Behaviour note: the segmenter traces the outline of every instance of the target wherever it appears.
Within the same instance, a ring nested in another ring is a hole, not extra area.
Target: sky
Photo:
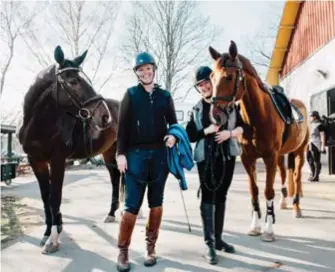
[[[251,38],[264,29],[273,22],[274,18],[280,18],[285,2],[280,1],[199,1],[199,11],[206,16],[210,16],[210,22],[214,25],[219,26],[223,28],[223,33],[218,42],[211,45],[220,52],[227,52],[230,40],[234,40],[237,44],[239,53],[248,56],[249,50],[247,42],[247,37]],[[18,108],[22,109],[22,104],[24,96],[35,77],[37,67],[32,67],[33,63],[31,55],[27,49],[24,42],[20,41],[16,46],[16,52],[14,56],[12,64],[6,77],[5,89],[1,98],[1,112],[3,117],[9,113],[16,113]],[[127,87],[137,84],[135,78],[129,66],[124,68],[119,68],[116,72],[110,85],[111,88],[102,92],[102,95],[119,100],[121,99]],[[109,45],[112,50],[117,50],[123,30],[125,26],[125,13],[129,7],[129,2],[125,1],[122,5],[117,18],[116,17],[113,39]],[[115,59],[112,58],[105,63],[101,70],[102,72],[106,72],[116,67],[115,63]],[[196,103],[199,97],[195,90],[192,90],[185,101],[187,103]],[[183,95],[184,90],[180,90],[176,97]],[[268,46],[272,52],[273,44]]]

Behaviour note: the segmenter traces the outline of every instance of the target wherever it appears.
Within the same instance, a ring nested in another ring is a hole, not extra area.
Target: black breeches
[[[215,165],[214,169],[214,173],[215,179],[212,178],[210,167],[208,167],[206,175],[205,176],[205,172],[206,162],[202,162],[197,164],[200,181],[201,191],[201,202],[210,204],[225,203],[227,194],[232,180],[234,171],[236,158],[232,157],[230,160],[226,159],[224,167],[221,158],[217,159]],[[224,175],[223,180],[220,186],[219,185],[222,175]],[[218,190],[213,191],[216,187]]]
[[[307,159],[310,165],[311,164],[320,164],[321,156],[321,154],[317,147],[313,144],[311,144],[311,150],[308,150],[307,155]]]

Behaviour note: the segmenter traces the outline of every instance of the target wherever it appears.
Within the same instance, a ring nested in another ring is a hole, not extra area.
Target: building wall
[[[291,73],[280,82],[280,84],[284,89],[289,98],[294,98],[302,100],[306,106],[309,113],[310,111],[311,105],[310,101],[311,95],[332,88],[335,84],[335,37],[334,39],[307,59]],[[321,155],[322,169],[322,173],[328,174],[328,155]],[[328,73],[327,79],[323,78],[320,73],[317,72],[317,68]],[[318,109],[321,115],[326,113],[327,107],[326,100],[324,107]],[[304,167],[307,172],[308,170],[308,166],[306,162]]]
[[[307,59],[298,67],[287,76],[280,81],[280,85],[284,88],[287,95],[291,98],[295,98],[300,99],[304,102],[307,107],[308,111],[310,110],[310,96],[315,93],[317,93],[330,87],[335,85],[335,37],[331,41]],[[328,75],[326,79],[317,71],[318,69],[323,71],[327,73]]]
[[[280,73],[283,78],[296,68],[304,61],[335,37],[335,1],[306,1],[301,4],[294,31],[288,47],[289,49],[284,59],[282,72]]]

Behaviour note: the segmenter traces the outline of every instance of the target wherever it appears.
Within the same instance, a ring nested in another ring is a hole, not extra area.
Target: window
[[[176,116],[178,121],[183,121],[184,119],[184,112],[180,110],[177,110],[176,112]]]

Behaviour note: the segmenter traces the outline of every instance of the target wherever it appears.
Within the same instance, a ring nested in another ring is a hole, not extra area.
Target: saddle
[[[300,123],[304,121],[304,117],[296,105],[292,104],[287,97],[284,92],[284,90],[281,86],[277,85],[274,86],[266,88],[271,99],[277,111],[284,122],[288,125],[295,123]]]

